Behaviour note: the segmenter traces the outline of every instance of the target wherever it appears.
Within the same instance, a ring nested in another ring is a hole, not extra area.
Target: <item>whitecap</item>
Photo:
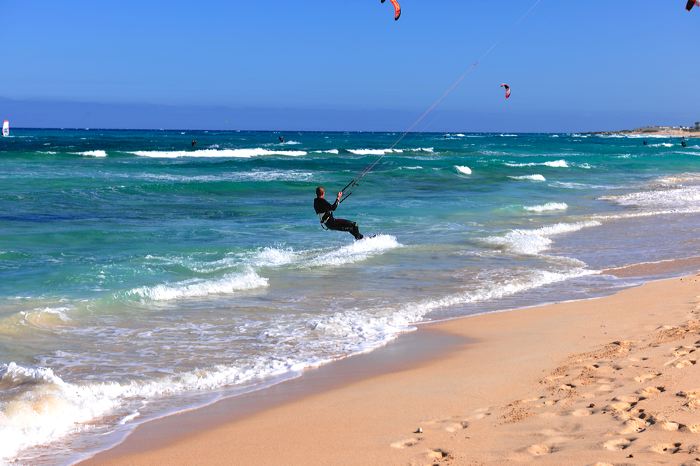
[[[489,244],[504,248],[506,250],[517,254],[530,255],[536,255],[548,249],[552,243],[551,237],[563,234],[575,232],[585,228],[600,226],[602,224],[597,221],[584,221],[586,222],[568,223],[558,223],[531,230],[517,229],[511,231],[502,236],[487,237],[485,241]]]
[[[472,171],[470,167],[466,166],[455,166],[455,169],[460,173],[466,175],[471,175],[472,173]]]
[[[619,205],[652,208],[675,208],[679,209],[690,208],[694,208],[700,205],[700,186],[688,186],[669,189],[636,192],[615,196],[604,196],[599,199],[613,202]]]
[[[107,155],[106,151],[102,150],[90,150],[92,151],[88,151],[78,152],[77,154],[82,156],[91,157],[102,158],[107,157]]]
[[[366,238],[360,241],[356,241],[349,245],[320,255],[310,260],[307,264],[309,266],[336,266],[343,265],[365,260],[370,257],[402,246],[394,236],[386,235],[379,235],[372,238]]]
[[[509,176],[509,178],[516,180],[526,180],[531,181],[542,182],[546,181],[546,179],[543,175],[539,174],[532,174],[534,175],[513,176]]]
[[[356,155],[384,155],[392,153],[403,153],[403,150],[397,149],[348,149],[348,153],[349,152]]]
[[[534,212],[538,213],[542,212],[567,210],[569,206],[565,203],[550,202],[542,205],[528,206],[523,206],[523,209],[530,212]]]
[[[554,161],[524,163],[507,162],[503,164],[510,167],[523,167],[544,166],[554,168],[569,168],[569,163],[565,160],[558,160]]]
[[[250,290],[268,286],[268,279],[260,276],[253,269],[243,273],[231,274],[219,279],[209,280],[193,279],[171,284],[162,284],[153,286],[136,288],[129,291],[127,295],[134,296],[153,301],[166,301],[191,298],[204,297],[212,295],[222,295],[233,294],[239,291]]]

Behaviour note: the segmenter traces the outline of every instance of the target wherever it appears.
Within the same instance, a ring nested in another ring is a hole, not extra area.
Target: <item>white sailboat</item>
[[[9,137],[10,133],[9,121],[8,120],[4,120],[2,128],[2,136],[5,137]]]

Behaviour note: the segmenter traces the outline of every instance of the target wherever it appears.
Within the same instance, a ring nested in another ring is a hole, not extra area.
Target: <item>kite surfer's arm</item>
[[[327,200],[323,199],[317,199],[314,206],[317,214],[331,212],[335,211],[339,204],[339,198],[331,205]]]

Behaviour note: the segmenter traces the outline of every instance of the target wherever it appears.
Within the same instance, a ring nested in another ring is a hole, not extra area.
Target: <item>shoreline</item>
[[[471,353],[479,353],[490,341],[480,332],[472,329],[475,322],[482,328],[505,322],[538,320],[534,315],[555,313],[555,320],[561,320],[560,308],[581,308],[584,314],[608,301],[666,284],[684,282],[682,277],[651,282],[600,298],[539,306],[504,312],[489,313],[421,325],[418,331],[402,335],[389,345],[367,354],[351,357],[304,373],[301,377],[239,397],[224,399],[206,407],[146,422],[136,427],[119,445],[99,453],[80,464],[152,464],[156,462],[185,463],[199,457],[183,453],[192,451],[202,453],[202,445],[218,444],[227,438],[246,438],[247,451],[264,448],[263,438],[248,432],[248,427],[268,423],[280,413],[296,413],[286,419],[299,419],[299,406],[314,405],[321,399],[336,405],[334,399],[357,398],[351,395],[354,388],[363,391],[368,385],[375,396],[383,379],[399,380],[413,378],[416,373],[433,372],[450,361],[467,359],[478,366]],[[700,258],[688,258],[651,264],[635,264],[605,273],[619,272],[624,277],[661,273],[693,267],[697,270]],[[413,462],[405,453],[413,448],[388,442],[381,449],[377,444],[369,457],[360,455],[366,461]],[[303,442],[295,432],[277,430],[274,438],[285,438],[288,446],[283,451],[313,449],[313,445]],[[230,461],[232,450],[207,456],[206,464]],[[385,426],[384,431],[368,434],[353,433],[368,441],[389,431]],[[338,450],[336,460],[353,458],[353,452]],[[540,370],[546,370],[555,360],[539,359]],[[520,375],[517,379],[532,375],[530,371],[515,367]],[[275,464],[258,455],[256,461],[266,464]],[[473,372],[482,376],[491,372],[486,368]],[[300,421],[298,428],[303,432],[308,425]],[[489,337],[499,339],[505,336],[489,333]],[[332,420],[324,418],[322,425],[333,424]],[[318,435],[328,437],[327,428]],[[450,403],[449,398],[436,404]],[[469,391],[461,383],[459,389]],[[437,374],[438,379],[444,378],[444,374]],[[301,410],[316,411],[309,407]],[[558,352],[557,357],[567,356]],[[585,345],[596,339],[592,337]]]

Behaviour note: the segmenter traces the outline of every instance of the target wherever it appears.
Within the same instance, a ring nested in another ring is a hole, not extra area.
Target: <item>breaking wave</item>
[[[529,163],[521,163],[507,162],[503,164],[510,167],[524,167],[543,166],[555,168],[568,168],[570,167],[569,163],[565,160],[558,160],[556,161],[549,161],[538,163],[533,162]]]
[[[587,222],[567,223],[560,223],[546,226],[536,229],[529,230],[519,229],[512,230],[504,235],[485,238],[487,243],[517,254],[528,255],[536,255],[548,249],[553,242],[551,238],[555,236],[575,232],[585,228],[600,226],[602,224],[597,221],[585,221]]]
[[[536,213],[552,211],[560,211],[567,210],[569,206],[565,203],[561,203],[551,202],[542,205],[528,206],[524,206],[523,209],[529,212],[536,212]]]
[[[202,297],[213,295],[229,295],[241,291],[250,290],[268,286],[268,279],[260,276],[253,269],[241,274],[231,274],[219,279],[213,280],[193,279],[171,284],[161,284],[156,286],[135,288],[128,292],[127,295],[134,296],[153,301],[168,301],[182,299]]]
[[[539,174],[532,174],[534,175],[513,176],[509,176],[509,178],[516,180],[524,180],[531,181],[542,182],[546,181],[546,179],[543,175]]]
[[[88,151],[78,152],[77,154],[82,155],[80,156],[91,157],[102,158],[107,157],[107,152],[103,150],[92,150]]]
[[[372,238],[368,238],[320,255],[309,260],[306,265],[311,266],[336,266],[343,265],[360,261],[388,250],[398,248],[402,246],[394,236],[386,235],[379,235]]]

